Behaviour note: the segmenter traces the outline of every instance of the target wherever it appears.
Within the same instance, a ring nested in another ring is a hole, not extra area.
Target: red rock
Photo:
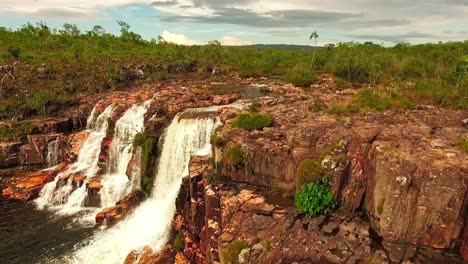
[[[53,181],[56,176],[60,171],[67,166],[63,164],[58,166],[55,170],[48,170],[40,171],[24,176],[17,177],[7,182],[6,187],[2,192],[3,199],[8,200],[15,200],[25,202],[32,199],[36,198],[44,185],[49,182]]]
[[[20,163],[20,150],[21,142],[0,142],[0,168],[5,168],[19,165]]]
[[[123,219],[131,210],[137,206],[146,198],[146,194],[141,190],[137,190],[132,192],[126,196],[116,203],[116,206],[108,208],[106,208],[102,211],[97,214],[95,218],[97,224],[103,224],[104,222],[108,225],[112,225]]]

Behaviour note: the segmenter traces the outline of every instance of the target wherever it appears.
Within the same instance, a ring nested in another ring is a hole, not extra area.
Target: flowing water
[[[94,108],[88,119],[87,124],[89,135],[87,139],[84,143],[78,155],[77,161],[71,165],[68,169],[58,175],[55,180],[45,185],[35,202],[40,210],[47,208],[59,211],[64,214],[69,214],[78,211],[84,199],[84,193],[76,192],[72,192],[73,188],[71,179],[68,179],[66,183],[58,188],[57,185],[61,177],[79,172],[83,172],[85,176],[90,177],[95,175],[99,169],[97,163],[101,148],[101,143],[105,136],[108,126],[108,120],[112,114],[113,106],[109,106],[98,116],[95,115],[95,110]]]
[[[199,117],[195,119],[180,119],[178,115],[167,129],[157,171],[152,195],[129,215],[125,220],[112,227],[96,232],[91,238],[77,246],[78,250],[55,262],[59,263],[103,263],[110,264],[123,262],[129,252],[133,250],[140,250],[146,245],[150,246],[155,250],[161,249],[167,242],[171,228],[171,223],[175,210],[175,202],[183,177],[188,175],[188,166],[190,158],[193,154],[202,155],[211,155],[210,140],[212,132],[218,124],[217,118]]]
[[[102,207],[109,207],[114,205],[117,201],[140,185],[136,179],[140,176],[134,173],[130,173],[131,175],[127,176],[127,169],[134,152],[134,140],[136,135],[144,131],[144,117],[150,105],[151,101],[144,102],[146,103],[134,105],[128,109],[120,119],[116,122],[114,136],[113,140],[110,147],[110,153],[108,173],[103,177],[102,181],[103,187],[100,192],[101,204]],[[139,167],[138,163],[133,167]],[[129,178],[129,176],[134,178]]]
[[[58,165],[59,163],[59,152],[60,140],[58,137],[57,139],[52,141],[48,143],[47,154],[46,159],[47,165],[48,167],[52,167]]]

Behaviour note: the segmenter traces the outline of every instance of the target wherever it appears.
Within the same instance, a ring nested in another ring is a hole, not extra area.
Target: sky
[[[0,26],[16,29],[29,22],[43,21],[51,27],[61,28],[64,23],[76,24],[84,31],[89,30],[95,25],[102,25],[109,33],[118,34],[119,30],[116,20],[122,20],[131,25],[131,30],[148,40],[162,36],[165,40],[180,44],[194,45],[206,43],[211,40],[218,40],[225,45],[271,44],[289,44],[310,45],[314,44],[309,38],[310,32],[317,31],[319,36],[318,45],[348,41],[371,41],[389,46],[400,42],[419,43],[464,40],[468,40],[468,0],[148,0],[0,0]]]

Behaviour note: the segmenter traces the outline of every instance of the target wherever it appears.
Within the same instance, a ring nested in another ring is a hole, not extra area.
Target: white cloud
[[[220,41],[222,45],[229,46],[240,46],[249,45],[253,44],[249,41],[246,41],[236,37],[232,36],[224,36],[218,41]]]
[[[199,45],[200,43],[199,41],[193,40],[182,34],[172,33],[168,31],[164,31],[162,34],[162,38],[166,41],[177,44],[184,45]]]

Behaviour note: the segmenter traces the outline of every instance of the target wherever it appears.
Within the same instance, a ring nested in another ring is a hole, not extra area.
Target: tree
[[[312,65],[314,63],[315,55],[317,47],[317,40],[319,37],[318,33],[316,32],[318,31],[313,31],[315,32],[312,32],[309,38],[310,40],[314,39],[315,43],[313,55],[312,61]]]
[[[95,25],[90,32],[89,30],[88,33],[91,36],[96,37],[105,35],[106,33],[105,29],[101,26],[99,25]]]
[[[127,23],[123,21],[120,20],[118,21],[117,22],[121,28],[120,31],[122,36],[123,36],[129,33],[130,25]]]
[[[63,30],[60,30],[59,33],[63,35],[78,36],[81,34],[81,33],[76,24],[71,24],[67,23],[63,25]]]

